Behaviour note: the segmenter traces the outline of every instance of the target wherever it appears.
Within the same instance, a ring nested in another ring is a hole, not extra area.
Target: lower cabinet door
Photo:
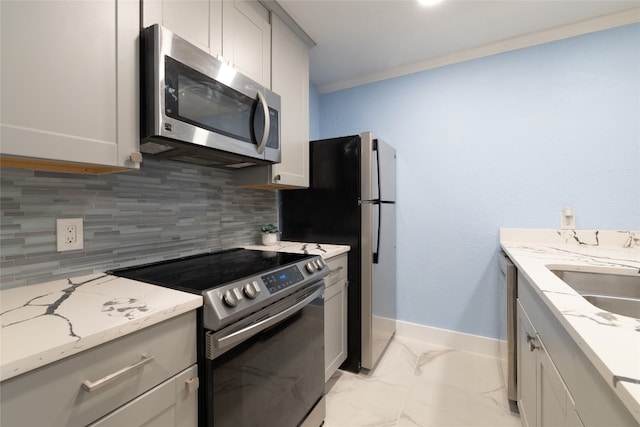
[[[346,280],[343,279],[327,287],[325,291],[325,379],[325,383],[329,379],[347,357],[347,303]]]
[[[538,378],[537,397],[538,404],[537,411],[537,416],[538,426],[545,427],[549,426],[568,427],[582,427],[582,424],[575,410],[575,404],[560,375],[548,354],[544,346],[540,343],[537,353],[538,360],[537,373]]]
[[[197,427],[198,399],[198,379],[197,364],[189,368],[164,382],[90,425],[89,427],[120,427],[124,426],[131,427],[143,426],[148,427]]]
[[[517,351],[517,379],[518,405],[521,416],[523,426],[528,427],[535,427],[538,425],[536,421],[536,405],[537,393],[536,384],[537,380],[536,375],[536,367],[537,361],[535,349],[535,341],[536,334],[530,321],[520,302],[518,302],[517,315],[518,328],[517,333],[518,346]]]

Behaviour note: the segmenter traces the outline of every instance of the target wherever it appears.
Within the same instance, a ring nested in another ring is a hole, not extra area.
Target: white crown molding
[[[375,82],[437,68],[489,56],[585,34],[640,22],[640,8],[635,8],[623,12],[607,15],[573,24],[539,32],[523,35],[487,45],[458,52],[432,59],[416,62],[351,79],[316,86],[319,94],[324,94]]]

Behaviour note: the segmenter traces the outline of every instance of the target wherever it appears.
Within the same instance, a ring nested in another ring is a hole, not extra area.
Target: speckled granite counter
[[[319,255],[326,259],[348,252],[351,248],[347,245],[322,244],[314,243],[294,242],[288,241],[282,241],[273,246],[253,245],[255,246],[245,246],[245,249],[279,252],[308,254]]]
[[[640,319],[628,317],[606,312],[590,304],[574,290],[549,270],[546,266],[571,266],[575,269],[588,267],[591,272],[600,268],[615,268],[634,274],[640,270],[640,232],[620,231],[556,230],[530,230],[500,229],[500,245],[517,266],[519,270],[533,285],[536,292],[635,418],[640,423]]]
[[[202,305],[202,296],[103,274],[94,274],[87,276],[9,289],[0,291],[0,316],[1,320],[0,337],[0,382],[144,328],[198,308]]]

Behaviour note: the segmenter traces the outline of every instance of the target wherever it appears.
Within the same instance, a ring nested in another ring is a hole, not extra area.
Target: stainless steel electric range
[[[324,278],[330,271],[320,256],[235,249],[209,253],[111,271],[110,274],[203,295],[204,305],[199,314],[199,373],[201,384],[199,396],[199,425],[209,427],[273,427],[320,426],[324,419]]]

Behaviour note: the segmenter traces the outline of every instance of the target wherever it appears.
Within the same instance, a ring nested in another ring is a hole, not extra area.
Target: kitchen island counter
[[[0,338],[1,345],[0,362],[0,381],[4,381],[43,366],[198,308],[202,305],[202,296],[152,285],[128,279],[99,273],[91,275],[8,289],[0,291],[0,315],[1,319]]]
[[[640,231],[547,230],[530,230],[500,229],[500,243],[502,248],[516,265],[519,271],[532,286],[534,291],[574,341],[611,389],[640,424],[640,319],[609,313],[592,305],[567,284],[554,274],[550,269],[568,269],[606,272],[613,268],[622,273],[637,274],[640,269]]]

